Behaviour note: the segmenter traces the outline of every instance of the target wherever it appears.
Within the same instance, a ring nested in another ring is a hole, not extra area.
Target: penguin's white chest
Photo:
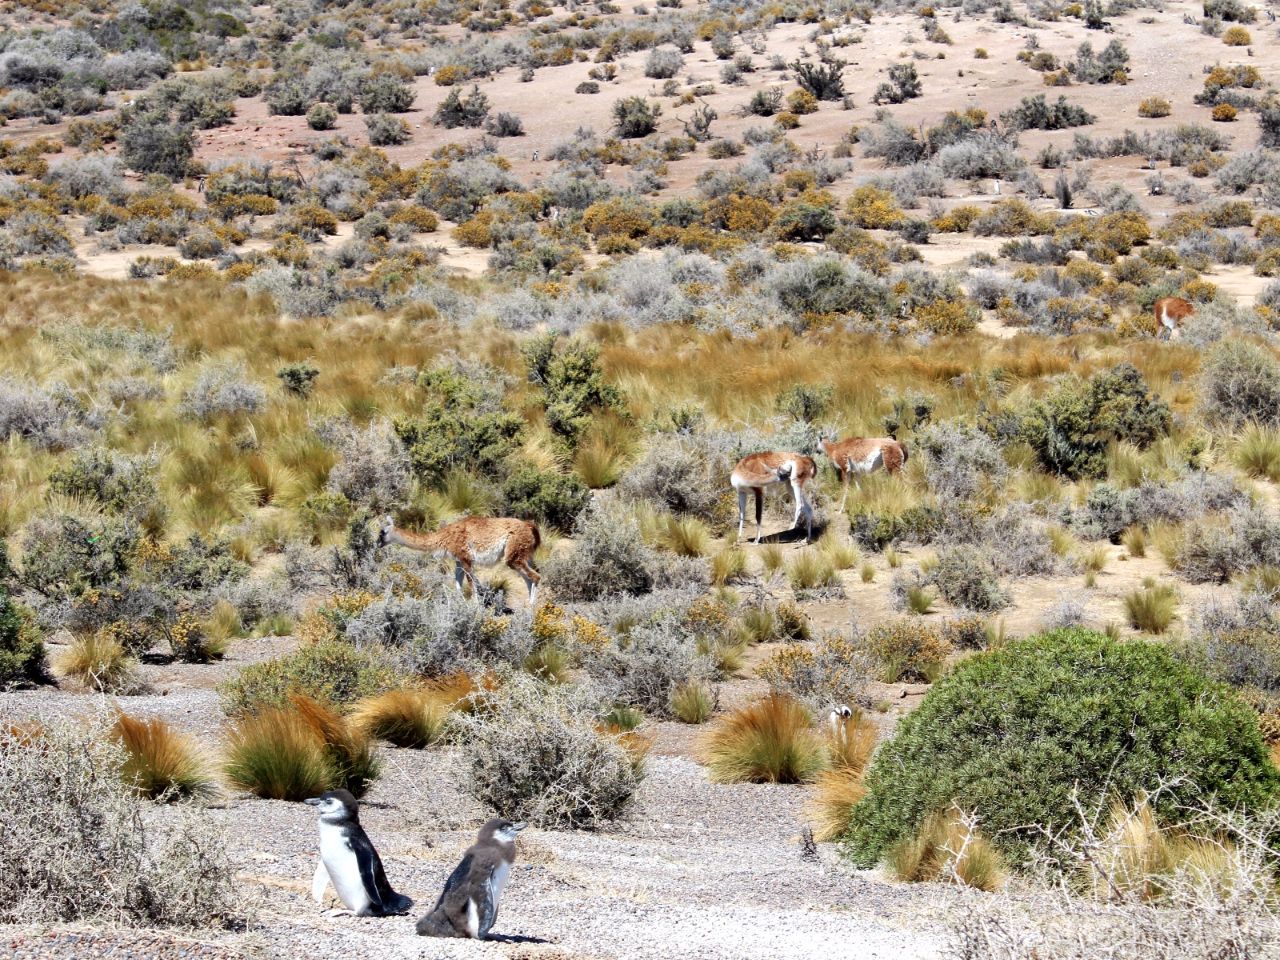
[[[364,910],[370,905],[370,897],[364,886],[357,857],[348,843],[344,829],[322,823],[320,827],[320,855],[334,888],[345,907],[356,914]]]
[[[509,879],[511,869],[510,864],[504,862],[497,866],[492,875],[490,883],[490,891],[491,899],[496,912],[500,897]]]

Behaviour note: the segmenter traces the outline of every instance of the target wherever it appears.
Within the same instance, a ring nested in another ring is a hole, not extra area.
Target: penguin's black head
[[[339,822],[358,819],[358,804],[354,796],[348,791],[343,788],[323,793],[319,798],[306,798],[305,803],[318,808],[321,820],[329,822]]]
[[[479,835],[479,843],[494,840],[506,844],[514,843],[517,833],[527,825],[523,822],[514,822],[500,818],[495,818],[487,822],[481,829]]]

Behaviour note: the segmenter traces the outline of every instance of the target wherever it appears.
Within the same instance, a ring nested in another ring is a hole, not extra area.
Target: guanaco
[[[1156,300],[1153,306],[1154,315],[1157,325],[1156,336],[1158,340],[1162,336],[1172,339],[1173,334],[1181,322],[1195,313],[1195,306],[1190,302],[1180,297],[1167,297]]]
[[[816,464],[812,458],[793,452],[767,451],[749,455],[738,462],[732,471],[730,481],[738,495],[739,515],[738,537],[742,537],[745,518],[747,492],[752,491],[755,497],[756,543],[760,543],[764,489],[772,484],[790,483],[795,501],[794,529],[798,529],[802,513],[807,519],[806,540],[812,540],[813,509],[805,491],[805,485],[816,475]]]
[[[464,578],[469,579],[475,589],[474,566],[492,566],[501,561],[521,576],[528,590],[530,605],[536,604],[536,591],[542,577],[532,565],[532,558],[541,542],[540,530],[533,522],[515,518],[468,517],[446,525],[431,533],[419,534],[396,527],[393,516],[384,517],[377,541],[378,548],[394,544],[438,556],[450,555],[454,559],[456,587],[463,591]]]
[[[840,441],[819,438],[819,447],[833,463],[842,483],[841,514],[845,511],[851,476],[868,474],[878,469],[883,469],[890,474],[897,473],[907,461],[909,455],[906,444],[891,438],[852,438]]]

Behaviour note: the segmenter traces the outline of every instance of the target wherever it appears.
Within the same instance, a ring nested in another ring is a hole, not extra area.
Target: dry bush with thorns
[[[0,888],[0,921],[8,923],[98,921],[129,926],[220,927],[244,920],[248,907],[227,856],[222,835],[210,821],[185,808],[161,818],[149,814],[144,803],[118,775],[128,757],[119,743],[104,728],[75,729],[55,725],[35,732],[0,732],[0,868],[7,880]]]

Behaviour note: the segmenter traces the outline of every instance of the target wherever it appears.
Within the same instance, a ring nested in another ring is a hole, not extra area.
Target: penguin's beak
[[[512,826],[517,832],[522,830],[526,828],[527,824],[524,822],[515,822]]]
[[[319,806],[322,802],[322,798],[308,798],[304,800],[305,804],[313,806]]]

